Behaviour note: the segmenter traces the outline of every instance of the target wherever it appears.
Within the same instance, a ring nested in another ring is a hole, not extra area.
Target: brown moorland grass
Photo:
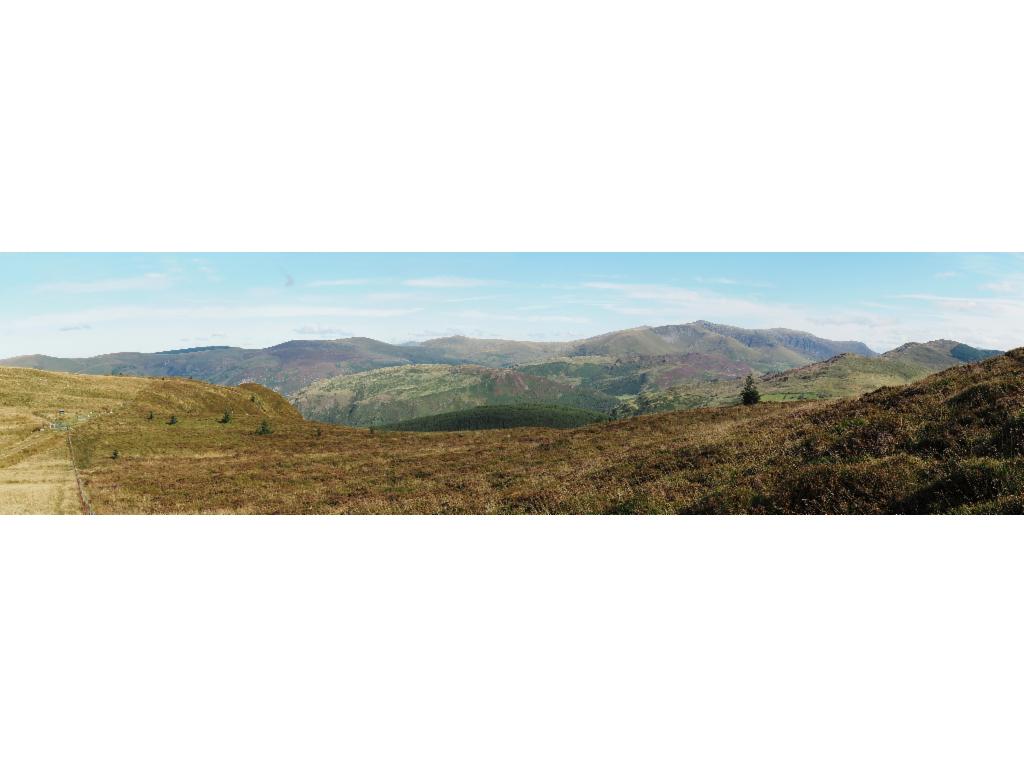
[[[885,388],[855,400],[828,403],[780,404],[697,410],[641,417],[566,431],[536,429],[444,434],[375,432],[306,422],[281,397],[259,387],[224,389],[182,380],[145,380],[133,398],[75,428],[76,455],[97,513],[822,513],[991,513],[1024,512],[1024,349],[985,362],[950,370],[906,387]],[[272,435],[255,434],[264,419],[273,427]],[[229,424],[217,423],[224,410],[234,411]],[[178,424],[166,424],[171,408],[178,414]],[[162,409],[154,420],[145,418],[149,409]]]

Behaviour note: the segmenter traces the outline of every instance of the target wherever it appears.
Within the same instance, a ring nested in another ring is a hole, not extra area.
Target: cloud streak
[[[92,294],[116,292],[161,290],[170,286],[171,282],[170,277],[163,273],[149,273],[137,277],[111,278],[88,281],[70,281],[39,284],[36,288],[37,292],[68,294]]]
[[[128,305],[89,309],[71,313],[57,313],[36,315],[14,321],[13,326],[26,328],[67,327],[78,325],[134,320],[216,320],[309,318],[324,317],[349,318],[369,318],[373,319],[403,317],[420,312],[421,308],[378,308],[305,305],[232,306],[220,305],[165,307],[152,307]]]
[[[447,276],[437,276],[433,277],[416,278],[403,281],[404,285],[411,287],[436,288],[466,288],[487,286],[497,284],[496,281],[465,277]]]
[[[326,280],[318,280],[308,283],[308,286],[314,288],[331,287],[359,286],[368,284],[370,281],[366,279],[330,279]]]

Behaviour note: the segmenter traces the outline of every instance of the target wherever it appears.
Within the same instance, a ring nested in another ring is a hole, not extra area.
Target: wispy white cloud
[[[397,301],[410,300],[416,298],[412,294],[397,292],[376,292],[367,294],[363,297],[370,302],[393,302]]]
[[[699,276],[694,279],[699,284],[718,285],[742,287],[769,288],[773,286],[770,283],[760,282],[754,282],[723,277],[703,277]]]
[[[316,324],[312,325],[304,325],[294,329],[293,332],[303,336],[311,336],[341,338],[353,336],[352,332],[337,327]]]
[[[467,303],[492,300],[499,297],[492,295],[486,296],[475,296],[456,298],[450,298],[441,300],[444,303],[449,303],[453,304],[458,303]]]
[[[133,277],[99,279],[90,281],[70,281],[39,284],[36,288],[37,291],[46,293],[85,294],[116,292],[160,290],[169,287],[171,283],[170,277],[164,273],[150,273]]]
[[[465,319],[535,323],[587,324],[591,322],[590,318],[582,316],[531,314],[509,314],[495,313],[478,310],[464,310],[456,312],[446,313],[450,317]]]
[[[55,313],[34,315],[14,321],[13,325],[17,327],[42,328],[56,328],[79,324],[92,324],[130,320],[232,320],[245,319],[258,320],[292,318],[340,317],[349,318],[390,318],[406,316],[419,312],[421,308],[385,308],[343,307],[319,305],[281,305],[247,306],[209,305],[170,307],[152,307],[128,305],[87,309],[71,313]]]
[[[412,287],[439,288],[460,288],[479,287],[491,285],[495,285],[497,281],[465,277],[449,276],[436,276],[431,277],[408,279],[403,282],[404,285]]]
[[[758,315],[770,310],[776,312],[786,309],[785,305],[769,305],[741,297],[725,296],[707,291],[697,291],[681,287],[643,284],[590,282],[582,284],[584,288],[645,303],[638,305],[620,305],[608,302],[603,305],[607,310],[627,315],[641,315],[646,314],[662,316],[668,308],[676,312],[685,311],[691,320],[734,316]]]
[[[318,288],[319,287],[332,287],[355,286],[365,285],[371,282],[367,279],[328,279],[326,280],[316,280],[306,284],[310,287]]]
[[[602,297],[604,309],[625,316],[640,319],[651,325],[670,324],[705,319],[748,327],[783,327],[807,331],[826,338],[862,341],[880,352],[911,340],[924,341],[940,338],[949,338],[982,347],[1008,349],[1024,344],[1024,302],[1004,297],[958,297],[918,293],[892,296],[891,300],[911,302],[905,306],[893,307],[882,305],[836,306],[827,311],[778,302],[766,302],[668,286],[615,283],[588,283],[583,286]]]
[[[220,282],[221,278],[217,270],[208,260],[200,258],[193,258],[192,263],[197,271],[205,277],[210,282]]]

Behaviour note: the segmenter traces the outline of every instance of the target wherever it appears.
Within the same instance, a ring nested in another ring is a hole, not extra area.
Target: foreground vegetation
[[[1024,511],[1024,349],[981,363],[955,368],[908,386],[885,388],[857,399],[837,402],[772,403],[651,415],[568,430],[526,429],[425,434],[372,431],[307,422],[279,396],[261,388],[222,389],[180,380],[78,379],[83,389],[111,389],[104,408],[73,428],[75,454],[96,513],[831,513],[1004,513]],[[13,391],[0,400],[6,406],[23,396]],[[226,410],[234,414],[228,423],[220,423]]]

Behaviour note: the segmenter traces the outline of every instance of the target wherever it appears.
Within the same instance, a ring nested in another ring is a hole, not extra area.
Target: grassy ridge
[[[279,395],[256,384],[230,389],[182,379],[150,379],[116,376],[90,376],[0,367],[0,513],[80,513],[82,509],[68,447],[68,429],[73,437],[76,462],[84,468],[113,461],[112,452],[130,448],[137,455],[163,455],[167,450],[195,452],[200,445],[205,451],[215,439],[227,447],[237,444],[242,431],[254,431],[263,419],[276,424],[301,421],[299,414]],[[121,437],[114,425],[130,425],[130,432]],[[233,416],[226,425],[217,424],[227,410]],[[167,423],[173,414],[179,421],[174,426]]]
[[[385,426],[385,430],[403,432],[443,432],[537,427],[542,428],[567,429],[580,427],[608,420],[608,416],[597,412],[551,405],[522,405],[518,406],[483,406],[472,409],[419,418]]]

